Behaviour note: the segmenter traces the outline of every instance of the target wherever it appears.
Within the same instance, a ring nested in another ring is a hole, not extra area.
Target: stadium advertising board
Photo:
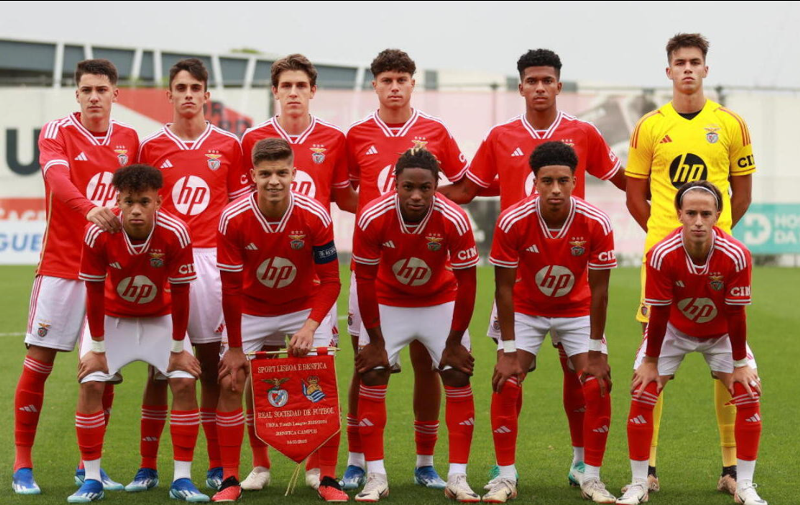
[[[753,254],[800,254],[800,204],[776,203],[757,203],[751,205],[748,211],[734,230],[734,236],[745,244]]]

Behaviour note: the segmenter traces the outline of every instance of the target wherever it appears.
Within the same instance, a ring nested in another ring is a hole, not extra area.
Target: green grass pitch
[[[798,471],[800,403],[795,395],[797,377],[795,360],[800,356],[800,269],[754,269],[754,305],[748,309],[749,337],[755,351],[765,390],[762,405],[764,428],[756,477],[762,497],[774,504],[798,503],[794,494]],[[38,497],[15,496],[10,488],[13,458],[13,398],[25,351],[20,333],[25,329],[33,267],[0,267],[0,347],[0,378],[4,385],[0,390],[0,472],[3,482],[0,504],[61,504],[75,489],[72,476],[79,457],[75,438],[74,413],[78,387],[76,380],[76,353],[60,354],[48,383],[34,454],[37,480],[44,492]],[[698,354],[686,359],[676,379],[668,386],[660,439],[659,470],[663,491],[651,496],[651,504],[733,504],[733,498],[714,491],[721,464],[712,399],[712,383],[705,363]],[[518,447],[519,503],[581,504],[580,491],[568,487],[566,476],[571,459],[570,439],[561,403],[561,374],[554,349],[544,346],[539,359],[539,369],[526,379]],[[607,331],[615,386],[613,397],[613,418],[602,478],[614,494],[629,480],[625,425],[629,402],[628,387],[633,359],[640,340],[638,324],[632,319],[639,295],[639,269],[618,269],[612,275]],[[414,445],[413,441],[410,362],[404,357],[405,372],[392,377],[388,398],[389,419],[386,432],[387,466],[392,491],[386,503],[446,503],[441,492],[413,486]],[[477,416],[469,473],[470,484],[479,493],[494,459],[489,416],[491,371],[495,361],[493,347],[485,335],[493,290],[492,269],[483,267],[479,271],[479,294],[471,331],[477,369],[473,379]],[[106,438],[103,467],[117,480],[128,484],[138,467],[139,408],[145,368],[137,363],[125,369],[125,383],[118,387],[112,418]],[[283,497],[293,464],[272,450],[273,484],[263,492],[244,495],[247,502],[295,503],[317,501],[315,492],[301,485],[289,499]],[[105,502],[139,504],[168,503],[168,484],[171,474],[171,449],[166,428],[160,454],[161,485],[156,489],[142,494],[107,492]],[[353,359],[346,332],[338,359],[340,394],[346,392]],[[443,413],[435,466],[444,477],[447,471],[447,439]],[[203,484],[207,460],[201,431],[194,470],[195,483]],[[343,289],[339,304],[339,314],[346,314],[348,272],[342,269]],[[250,470],[249,447],[244,443],[242,468],[243,476]],[[343,471],[347,448],[343,435],[339,471]]]

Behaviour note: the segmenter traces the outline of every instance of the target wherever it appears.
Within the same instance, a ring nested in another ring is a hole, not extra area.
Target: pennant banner
[[[300,463],[340,430],[340,415],[334,358],[322,347],[316,356],[275,358],[268,358],[259,352],[251,362],[251,378],[255,415],[255,430],[257,437],[295,462]]]

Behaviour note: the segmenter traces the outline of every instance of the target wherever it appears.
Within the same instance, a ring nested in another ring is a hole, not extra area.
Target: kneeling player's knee
[[[169,385],[175,398],[185,399],[187,398],[194,397],[196,393],[196,382],[194,379],[184,378],[169,379]]]
[[[458,370],[452,369],[448,369],[440,372],[443,384],[448,387],[456,387],[460,388],[469,385],[470,381],[470,376],[467,374]]]
[[[106,382],[91,381],[81,383],[81,392],[85,394],[93,397],[95,396],[100,397],[104,394],[106,386]]]
[[[384,385],[388,384],[389,379],[390,371],[386,369],[375,369],[367,371],[361,374],[361,383],[367,386],[375,386]]]

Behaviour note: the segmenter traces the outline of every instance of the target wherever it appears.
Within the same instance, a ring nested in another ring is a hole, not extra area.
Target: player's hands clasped
[[[758,375],[757,370],[748,365],[740,367],[735,367],[732,376],[732,382],[727,386],[732,396],[734,395],[733,383],[740,382],[752,399],[757,399],[761,394],[761,381]]]
[[[236,391],[236,386],[237,382],[244,383],[244,379],[249,371],[249,362],[241,347],[232,348],[226,351],[220,360],[218,367],[219,374],[217,380],[221,382],[226,375],[230,374],[232,379],[231,383],[232,391]]]
[[[358,373],[365,373],[379,367],[388,368],[389,366],[388,355],[384,346],[381,346],[371,343],[360,349],[356,356],[355,361],[356,369]]]
[[[106,354],[90,351],[80,358],[78,376],[78,380],[81,381],[87,376],[96,372],[108,373],[108,368]]]
[[[443,370],[445,366],[449,366],[472,377],[474,370],[474,358],[470,352],[458,341],[451,344],[446,345],[442,354],[439,366],[439,370]]]
[[[95,207],[86,214],[86,219],[100,227],[104,231],[113,233],[121,230],[121,221],[109,208],[103,207]]]
[[[291,337],[288,347],[289,355],[297,357],[306,356],[310,351],[312,349],[314,336],[314,331],[308,329],[303,327]]]
[[[191,354],[185,350],[179,353],[171,352],[167,372],[182,371],[186,372],[192,375],[195,379],[199,379],[201,372],[200,362]]]
[[[657,391],[660,392],[663,387],[663,385],[659,379],[657,359],[646,356],[643,362],[634,372],[631,387],[631,394],[638,398],[640,398],[646,387],[652,382],[657,382],[658,386]]]
[[[581,379],[584,383],[587,376],[593,376],[599,382],[601,397],[604,397],[606,393],[610,393],[612,388],[611,372],[606,355],[599,351],[589,351],[588,355],[586,368]]]
[[[492,381],[493,392],[500,393],[506,381],[512,377],[517,377],[518,379],[522,376],[523,371],[519,363],[517,352],[505,353],[507,352],[501,352],[494,370]]]

